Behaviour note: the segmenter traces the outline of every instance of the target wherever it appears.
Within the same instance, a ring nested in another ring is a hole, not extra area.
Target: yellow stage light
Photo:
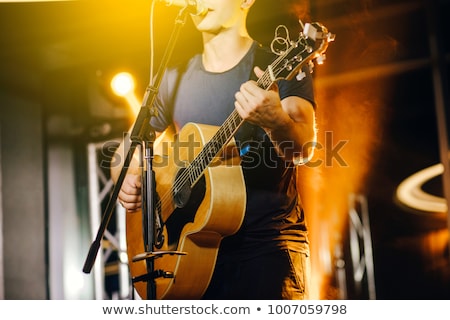
[[[114,93],[117,95],[125,98],[130,106],[134,116],[136,116],[140,107],[140,103],[136,97],[134,90],[135,88],[135,84],[133,76],[127,72],[120,72],[113,77],[111,81],[111,87]]]
[[[128,94],[134,91],[134,80],[131,74],[127,72],[121,72],[117,74],[116,74],[111,81],[111,87],[116,95],[125,97]]]

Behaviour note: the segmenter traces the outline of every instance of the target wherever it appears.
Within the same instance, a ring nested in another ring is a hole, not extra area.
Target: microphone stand
[[[142,193],[143,197],[142,204],[142,210],[144,225],[144,244],[145,252],[135,257],[134,261],[146,259],[147,269],[147,274],[138,277],[132,281],[147,281],[147,299],[156,299],[156,285],[155,278],[160,277],[173,277],[173,273],[162,270],[154,271],[154,259],[164,254],[176,254],[183,255],[186,253],[176,251],[152,252],[155,245],[155,193],[154,187],[155,181],[155,176],[152,165],[153,155],[153,144],[156,135],[154,130],[150,124],[150,119],[158,113],[153,107],[153,102],[160,86],[161,81],[167,67],[181,29],[185,24],[187,16],[190,12],[183,7],[178,14],[175,21],[175,26],[170,38],[155,79],[155,83],[147,87],[141,107],[130,135],[131,142],[125,158],[124,163],[104,213],[95,239],[91,245],[83,267],[83,273],[90,273],[94,264],[105,232],[111,218],[113,210],[116,204],[119,192],[122,185],[132,158],[137,147],[140,146],[141,158],[142,163],[142,146],[144,146],[145,156],[146,161],[145,180],[143,177],[143,184]]]

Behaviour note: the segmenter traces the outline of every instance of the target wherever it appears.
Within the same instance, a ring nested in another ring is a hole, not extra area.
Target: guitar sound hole
[[[189,184],[189,179],[185,179],[184,183],[181,185],[175,186],[173,192],[173,199],[175,204],[177,208],[182,208],[186,206],[190,198],[192,190]],[[186,169],[184,168],[180,170],[179,170],[176,176],[176,177],[175,181],[182,180],[184,179],[179,179],[179,177],[184,173]]]
[[[189,188],[189,196],[186,202],[182,207],[178,207],[174,210],[165,223],[168,239],[167,239],[169,247],[176,247],[179,241],[182,230],[184,226],[188,223],[193,222],[198,209],[204,198],[206,190],[205,179],[203,175],[191,190]]]

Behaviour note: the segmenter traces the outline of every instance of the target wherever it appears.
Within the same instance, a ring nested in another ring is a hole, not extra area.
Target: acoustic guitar
[[[224,149],[233,147],[234,135],[244,121],[234,110],[220,127],[194,123],[188,123],[178,133],[168,130],[164,133],[164,137],[155,141],[153,167],[156,179],[156,199],[155,211],[157,230],[155,248],[149,252],[145,252],[143,220],[139,212],[127,213],[126,224],[127,251],[134,288],[142,299],[148,299],[148,281],[154,279],[156,294],[155,299],[200,299],[207,288],[212,276],[221,239],[237,232],[243,220],[246,206],[246,192],[242,169],[235,157],[227,158],[222,157]],[[283,50],[277,53],[276,59],[267,68],[257,82],[260,87],[267,90],[276,81],[280,79],[289,80],[296,76],[301,78],[301,68],[315,59],[318,64],[322,61],[329,42],[335,38],[321,23],[306,24],[296,41],[289,41]],[[152,274],[148,273],[148,262],[153,263]]]

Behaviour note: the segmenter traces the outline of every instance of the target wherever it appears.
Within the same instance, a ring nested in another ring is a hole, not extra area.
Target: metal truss
[[[94,299],[99,300],[122,299],[129,299],[131,290],[131,284],[128,266],[128,260],[126,252],[126,233],[125,210],[119,205],[117,205],[110,224],[104,234],[104,238],[95,263],[93,267],[94,283]],[[114,185],[112,180],[109,176],[109,166],[105,166],[105,148],[111,148],[111,143],[117,142],[107,142],[103,143],[91,143],[87,145],[88,151],[89,205],[91,233],[94,239],[100,225],[103,212],[103,208],[109,199],[112,190]]]
[[[337,246],[334,253],[336,278],[339,294],[341,299],[365,299],[376,300],[376,294],[373,255],[368,206],[366,196],[352,194],[349,196],[348,217],[348,243],[344,244],[342,243]],[[350,265],[345,262],[350,260]]]

